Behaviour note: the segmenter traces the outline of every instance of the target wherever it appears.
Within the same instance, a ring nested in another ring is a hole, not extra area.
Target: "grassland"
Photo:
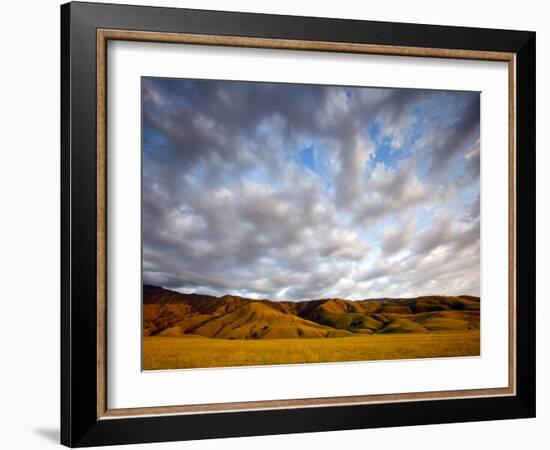
[[[355,335],[347,337],[319,338],[302,339],[298,338],[274,339],[215,339],[197,335],[163,336],[143,337],[143,370],[150,370],[267,365],[379,360],[408,359],[438,357],[474,356],[480,355],[480,337],[479,330],[461,330],[424,333]]]

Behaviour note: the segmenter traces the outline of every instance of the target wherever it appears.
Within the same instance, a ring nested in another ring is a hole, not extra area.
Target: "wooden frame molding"
[[[97,29],[97,225],[97,418],[102,420],[138,416],[209,413],[330,406],[470,398],[509,396],[516,394],[516,168],[516,53],[505,52],[398,46],[284,39],[258,38],[201,34],[171,33],[106,29]],[[107,402],[107,313],[107,169],[107,44],[109,40],[189,44],[332,52],[339,52],[419,57],[484,60],[508,62],[509,84],[509,269],[509,386],[502,388],[355,396],[226,403],[119,409],[109,409]]]
[[[108,40],[115,40],[180,44],[222,46],[290,50],[299,50],[350,53],[375,54],[395,56],[424,57],[499,61],[512,61],[516,54],[508,52],[501,52],[419,47],[393,46],[369,44],[345,43],[322,41],[311,41],[284,39],[243,37],[239,36],[195,34],[189,33],[164,33],[141,31],[106,29],[97,29],[98,43],[104,43]]]

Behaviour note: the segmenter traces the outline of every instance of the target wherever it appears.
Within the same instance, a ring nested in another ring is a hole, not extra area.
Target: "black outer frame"
[[[61,7],[61,443],[71,447],[275,434],[534,417],[536,409],[535,346],[535,32],[530,32],[319,18],[72,2]],[[288,409],[105,419],[97,419],[97,317],[96,154],[96,32],[97,28],[306,40],[504,52],[516,53],[516,210],[517,268],[516,299],[516,372],[517,396],[508,396]]]

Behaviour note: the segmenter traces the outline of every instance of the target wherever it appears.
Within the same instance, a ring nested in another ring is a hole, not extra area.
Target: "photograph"
[[[28,50],[15,47],[23,65],[14,76],[29,80],[22,89],[10,89],[24,123],[11,148],[18,149],[29,135],[28,104],[19,100],[29,87],[57,98],[32,128],[40,165],[25,151],[6,152],[26,159],[23,171],[6,171],[25,187],[29,198],[15,201],[8,224],[33,228],[16,244],[17,256],[4,258],[19,274],[7,283],[20,291],[38,276],[35,291],[49,293],[51,280],[59,284],[59,308],[45,308],[60,315],[57,344],[30,334],[29,351],[12,346],[18,354],[40,356],[17,365],[16,378],[57,364],[38,385],[49,397],[42,415],[25,406],[37,440],[49,437],[70,448],[155,443],[218,446],[217,441],[279,449],[283,438],[295,449],[322,435],[318,448],[367,441],[386,447],[390,427],[398,445],[428,445],[422,430],[430,428],[434,447],[448,441],[460,449],[474,442],[510,448],[522,445],[515,437],[540,431],[537,358],[537,296],[536,255],[546,255],[536,232],[537,56],[542,18],[517,7],[496,15],[490,7],[459,8],[451,14],[414,4],[414,14],[386,4],[317,10],[279,2],[271,8],[252,4],[228,10],[196,4],[147,6],[80,2],[62,4],[55,19],[38,12],[40,39],[30,39]],[[38,172],[57,183],[60,201],[53,233],[42,230],[43,209],[52,210],[51,198],[30,182]],[[36,61],[53,59],[41,50],[48,25],[60,67],[36,84]],[[37,270],[25,266],[35,259],[36,242],[58,245],[59,265],[52,264],[52,249]],[[59,136],[60,159],[43,152],[48,132]],[[20,393],[15,390],[7,413],[21,410]],[[43,314],[34,314],[48,329],[57,322]],[[16,425],[11,441],[28,442]],[[60,349],[56,359],[35,346]],[[58,105],[60,126],[51,123]],[[19,242],[34,255],[26,258]],[[449,429],[463,430],[449,438]]]
[[[33,314],[48,327],[59,323],[57,345],[31,334],[29,351],[11,345],[18,354],[41,356],[17,365],[16,378],[54,362],[57,368],[43,371],[57,388],[41,390],[60,397],[47,402],[46,422],[35,422],[37,408],[24,408],[38,440],[51,435],[58,420],[56,440],[69,447],[160,443],[217,446],[217,440],[280,448],[282,438],[298,449],[322,433],[321,448],[366,440],[387,447],[387,429],[398,435],[396,445],[431,445],[418,433],[440,433],[430,443],[452,442],[459,449],[473,442],[518,447],[518,436],[533,435],[540,411],[536,346],[538,310],[535,256],[545,255],[536,234],[537,78],[541,17],[516,8],[507,15],[479,5],[445,13],[415,3],[414,14],[382,3],[380,12],[369,8],[296,9],[296,2],[261,9],[256,3],[229,10],[196,4],[147,6],[80,2],[62,4],[56,20],[39,13],[41,38],[17,53],[27,63],[13,73],[29,80],[23,89],[12,89],[19,106],[7,110],[26,119],[35,106],[19,101],[29,87],[58,99],[46,102],[48,111],[59,107],[59,127],[50,111],[30,127],[27,119],[10,148],[19,149],[31,132],[43,163],[38,164],[24,151],[6,152],[25,158],[24,170],[8,170],[6,174],[26,186],[28,199],[14,200],[13,226],[30,228],[22,241],[32,254],[4,258],[18,273],[7,286],[20,289],[38,276],[35,292],[52,293],[51,279],[59,284],[59,308],[46,307],[59,317]],[[55,211],[42,183],[28,183],[38,172],[57,184],[59,195],[55,234],[43,231],[43,209]],[[59,67],[37,85],[37,59],[52,60],[45,51],[35,51],[47,36],[43,24],[48,24]],[[36,259],[36,242],[58,245],[59,265],[52,264],[52,249],[36,271],[25,266]],[[43,152],[48,132],[59,137],[60,159]],[[32,348],[59,346],[58,359]],[[7,411],[22,409],[17,390]],[[12,441],[28,442],[17,425]],[[474,430],[448,437],[450,428]]]
[[[142,77],[142,321],[142,370],[158,370],[475,356],[480,356],[480,92],[380,87],[340,86],[246,81]]]

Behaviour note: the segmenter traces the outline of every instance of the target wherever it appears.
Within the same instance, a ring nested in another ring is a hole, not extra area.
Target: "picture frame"
[[[531,32],[367,21],[71,2],[61,7],[61,444],[74,447],[322,431],[535,417],[536,410],[535,391],[535,102],[535,33]],[[414,393],[390,393],[360,396],[309,398],[193,405],[150,406],[143,408],[111,409],[108,404],[107,349],[108,336],[107,279],[107,172],[110,167],[107,160],[108,127],[107,112],[107,44],[112,41],[148,42],[229,47],[319,52],[505,62],[508,67],[508,154],[501,157],[508,158],[508,292],[509,296],[508,387]]]

